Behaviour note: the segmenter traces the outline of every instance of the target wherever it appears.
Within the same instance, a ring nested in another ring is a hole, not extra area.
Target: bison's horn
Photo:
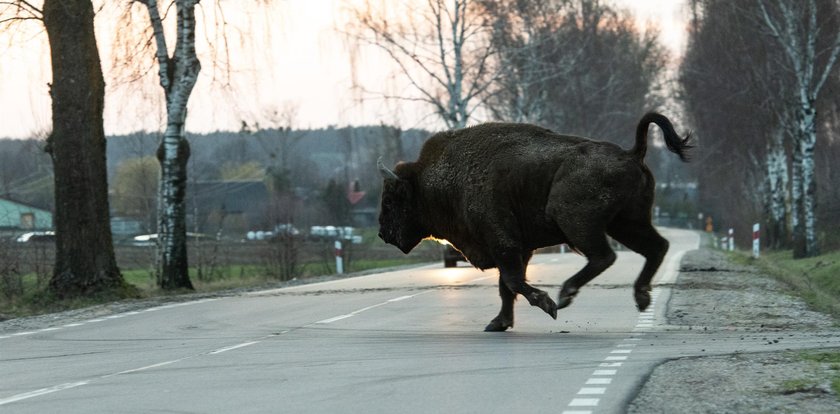
[[[382,161],[382,158],[380,157],[377,162],[377,165],[379,170],[381,174],[384,179],[392,179],[399,180],[399,177],[392,171],[385,166]]]

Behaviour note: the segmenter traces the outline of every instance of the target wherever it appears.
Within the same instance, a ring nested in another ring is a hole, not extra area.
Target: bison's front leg
[[[502,303],[501,309],[498,315],[485,327],[485,331],[490,332],[498,332],[505,331],[513,327],[514,321],[513,308],[516,294],[509,289],[500,276],[499,283],[499,290]]]
[[[525,280],[525,264],[519,256],[515,259],[501,262],[499,266],[501,280],[508,289],[516,294],[520,294],[524,296],[532,306],[536,306],[540,308],[556,320],[557,313],[557,305],[546,292],[529,285]]]

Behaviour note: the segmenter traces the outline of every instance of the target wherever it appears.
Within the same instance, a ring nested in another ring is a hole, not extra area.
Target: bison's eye
[[[392,206],[393,202],[391,198],[389,197],[385,197],[384,199],[383,197],[382,203],[383,207],[389,208]]]

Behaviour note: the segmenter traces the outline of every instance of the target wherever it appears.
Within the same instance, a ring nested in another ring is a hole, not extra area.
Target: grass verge
[[[794,294],[801,297],[815,310],[829,314],[836,319],[840,318],[840,251],[828,253],[816,257],[796,260],[792,258],[792,251],[763,252],[759,259],[753,259],[745,254],[739,253],[733,256],[736,262],[755,264],[768,274],[783,282],[793,290]]]
[[[829,379],[831,388],[835,396],[840,400],[840,351],[806,351],[801,353],[800,354],[800,358],[820,365],[823,369],[828,369],[830,373],[830,377]]]

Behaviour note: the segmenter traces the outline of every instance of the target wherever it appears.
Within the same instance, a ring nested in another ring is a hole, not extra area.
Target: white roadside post
[[[342,245],[341,241],[336,240],[335,243],[335,252],[336,266],[336,270],[337,274],[344,274],[343,264],[342,249]]]
[[[753,258],[759,258],[760,254],[760,224],[756,222],[753,226],[753,246],[752,244],[753,252]]]
[[[734,229],[730,228],[728,231],[728,250],[730,251],[734,251]]]

